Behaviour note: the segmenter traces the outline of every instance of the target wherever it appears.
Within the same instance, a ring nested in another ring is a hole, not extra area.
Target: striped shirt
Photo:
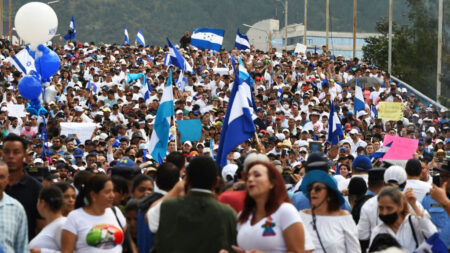
[[[16,200],[4,192],[3,193],[3,197],[0,201],[0,242],[6,252],[29,252],[28,245],[28,232],[27,217],[24,209],[22,205]]]

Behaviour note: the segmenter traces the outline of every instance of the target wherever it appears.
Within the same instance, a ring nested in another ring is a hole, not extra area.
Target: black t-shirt
[[[42,187],[41,183],[29,175],[25,172],[24,176],[20,180],[18,183],[12,186],[7,185],[5,192],[12,197],[20,202],[26,211],[28,223],[28,236],[30,241],[35,236],[36,222],[37,218],[41,218],[37,210],[37,202],[40,191]]]

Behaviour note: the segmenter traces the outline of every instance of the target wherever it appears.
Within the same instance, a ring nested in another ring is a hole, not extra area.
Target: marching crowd
[[[375,252],[393,248],[407,252],[426,252],[423,247],[450,248],[450,134],[447,110],[422,104],[415,95],[391,79],[387,73],[358,59],[348,59],[334,55],[325,47],[316,52],[296,53],[271,49],[267,53],[254,49],[224,51],[200,50],[190,47],[187,32],[177,48],[194,70],[185,73],[173,66],[165,66],[164,59],[169,47],[116,45],[69,42],[50,46],[61,58],[61,67],[47,85],[42,103],[49,113],[42,117],[29,114],[18,116],[8,110],[9,105],[26,105],[27,101],[19,93],[18,84],[24,74],[14,67],[12,56],[24,49],[5,40],[0,40],[0,88],[1,94],[0,129],[0,252],[302,252]],[[242,143],[227,155],[227,165],[220,169],[214,161],[234,79],[230,57],[241,58],[253,81],[255,137]],[[172,120],[167,155],[162,162],[147,151],[164,85],[169,78],[169,68],[172,73],[175,115]],[[381,161],[372,155],[386,146],[383,138],[388,135],[417,139],[418,145],[412,159],[400,165]],[[200,141],[180,142],[175,120],[200,119],[203,126]],[[371,108],[383,101],[404,103],[403,120],[386,121],[373,116]],[[61,136],[61,122],[93,123],[98,124],[90,139],[82,142],[76,133]],[[336,146],[326,143],[331,104],[334,104],[345,135]],[[366,110],[354,112],[355,78],[369,77],[377,82],[363,87]]]

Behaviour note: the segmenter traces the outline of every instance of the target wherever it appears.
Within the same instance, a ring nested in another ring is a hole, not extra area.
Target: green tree
[[[412,85],[417,89],[426,95],[432,98],[436,98],[437,46],[437,4],[429,1],[408,0],[409,9],[408,18],[410,22],[408,25],[401,25],[393,24],[392,52],[392,72],[391,74]],[[388,22],[385,18],[376,23],[376,30],[382,35],[378,37],[371,37],[366,40],[367,45],[363,47],[363,51],[364,59],[373,64],[377,65],[385,71],[387,71],[388,52]],[[443,101],[448,100],[450,87],[450,52],[448,44],[444,42],[442,70],[443,75],[441,76]],[[446,8],[443,13],[449,13],[450,0],[445,0]],[[444,27],[448,27],[450,20],[445,20]],[[444,34],[444,41],[449,41],[448,34]]]

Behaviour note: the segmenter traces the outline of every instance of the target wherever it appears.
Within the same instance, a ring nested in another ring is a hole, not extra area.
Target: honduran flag
[[[249,39],[248,38],[245,34],[241,34],[239,30],[238,28],[235,41],[235,47],[236,45],[237,49],[242,50],[249,49],[250,47]]]

